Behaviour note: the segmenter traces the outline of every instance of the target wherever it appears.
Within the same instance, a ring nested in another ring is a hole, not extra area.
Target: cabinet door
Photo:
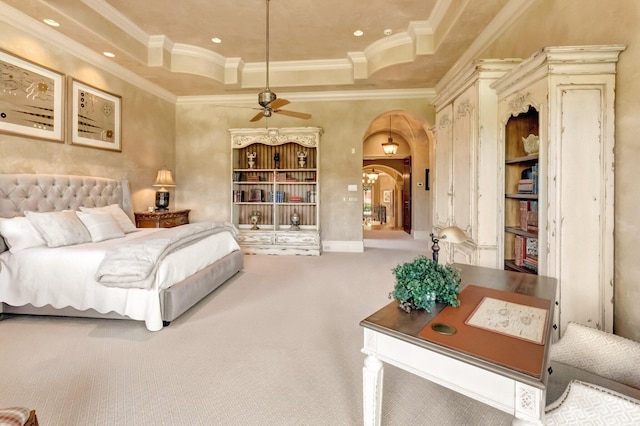
[[[472,196],[476,189],[475,178],[476,161],[475,156],[475,143],[477,139],[475,120],[476,109],[475,98],[469,95],[469,91],[454,102],[454,115],[452,157],[452,185],[453,189],[452,206],[453,225],[457,226],[468,234],[471,230],[471,226],[473,219],[472,215],[475,210],[475,197]]]
[[[612,192],[608,186],[612,179],[611,164],[603,160],[612,149],[607,144],[606,129],[601,125],[604,110],[603,99],[604,86],[575,84],[558,88],[557,93],[562,105],[561,125],[562,131],[553,152],[558,164],[555,193],[559,206],[557,249],[559,276],[561,284],[560,301],[561,331],[569,321],[611,331],[612,326],[613,308],[612,274],[610,258],[606,248],[611,246],[613,224],[607,215],[613,208]]]
[[[449,225],[450,198],[451,192],[451,153],[453,130],[452,109],[452,105],[448,105],[437,113],[436,122],[435,155],[435,161],[433,177],[433,185],[434,195],[432,198],[434,206],[434,227],[444,228]]]

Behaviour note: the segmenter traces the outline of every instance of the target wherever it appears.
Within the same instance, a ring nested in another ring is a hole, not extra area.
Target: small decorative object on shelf
[[[522,140],[524,147],[525,152],[529,155],[535,154],[539,152],[539,138],[538,136],[533,134],[529,134],[529,136],[525,138],[526,137],[522,137]]]
[[[290,216],[291,225],[290,228],[291,231],[299,231],[300,229],[300,225],[299,227],[300,221],[300,216],[296,209],[294,209]]]
[[[458,296],[461,279],[458,270],[448,265],[442,265],[424,256],[418,256],[412,261],[397,266],[392,270],[396,278],[396,282],[393,292],[389,293],[389,298],[393,298],[399,301],[399,307],[407,312],[413,309],[425,309],[429,314],[436,303],[443,303],[457,308],[460,304]]]
[[[255,151],[253,152],[247,152],[248,166],[251,169],[253,169],[255,164],[257,155]]]
[[[306,151],[298,151],[297,154],[299,165],[300,168],[304,168],[306,163],[307,153]]]
[[[250,214],[250,223],[254,226],[252,226],[251,230],[258,230],[261,229],[257,226],[260,221],[262,216],[260,211],[252,211]]]
[[[274,167],[275,169],[279,169],[280,167],[280,157],[279,152],[275,152],[274,157]]]

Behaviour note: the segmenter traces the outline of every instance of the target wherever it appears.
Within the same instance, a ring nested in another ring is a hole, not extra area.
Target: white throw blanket
[[[204,222],[184,225],[168,229],[131,241],[127,244],[109,250],[96,271],[95,277],[96,281],[106,286],[125,288],[137,288],[150,289],[154,281],[155,273],[160,262],[169,254],[213,234],[228,231],[237,239],[238,231],[234,226],[228,223],[220,224]]]

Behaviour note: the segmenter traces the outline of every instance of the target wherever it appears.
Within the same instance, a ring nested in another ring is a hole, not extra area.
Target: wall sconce
[[[389,137],[387,142],[386,143],[382,143],[382,147],[384,152],[386,156],[394,155],[396,154],[398,149],[399,145],[393,141],[391,134],[391,113],[389,116],[390,125],[389,126]]]
[[[445,228],[441,231],[439,236],[435,236],[432,232],[430,235],[433,243],[432,248],[432,257],[435,262],[438,263],[438,256],[440,248],[438,242],[446,239],[447,242],[454,243],[460,243],[466,241],[467,237],[461,229],[455,226],[452,226]]]
[[[169,205],[170,195],[166,187],[176,187],[171,171],[163,167],[161,170],[158,170],[156,180],[152,186],[161,188],[156,192],[156,210],[168,210]]]

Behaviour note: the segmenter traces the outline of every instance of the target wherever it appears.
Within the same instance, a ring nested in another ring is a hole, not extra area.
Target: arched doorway
[[[433,139],[427,123],[418,119],[409,112],[401,110],[390,110],[381,114],[372,121],[363,139],[363,229],[368,230],[403,230],[413,238],[420,239],[427,239],[432,227],[430,194],[427,190],[426,169],[430,169],[430,160],[433,149],[432,144]],[[390,142],[397,146],[395,153],[387,152],[382,148]],[[369,174],[378,177],[371,180]]]
[[[400,163],[395,165],[387,164],[374,160],[364,160],[362,172],[363,194],[363,226],[369,230],[395,230],[402,229],[406,221],[403,216],[402,205],[403,175],[398,168],[402,164],[402,159],[388,162],[386,163]]]

